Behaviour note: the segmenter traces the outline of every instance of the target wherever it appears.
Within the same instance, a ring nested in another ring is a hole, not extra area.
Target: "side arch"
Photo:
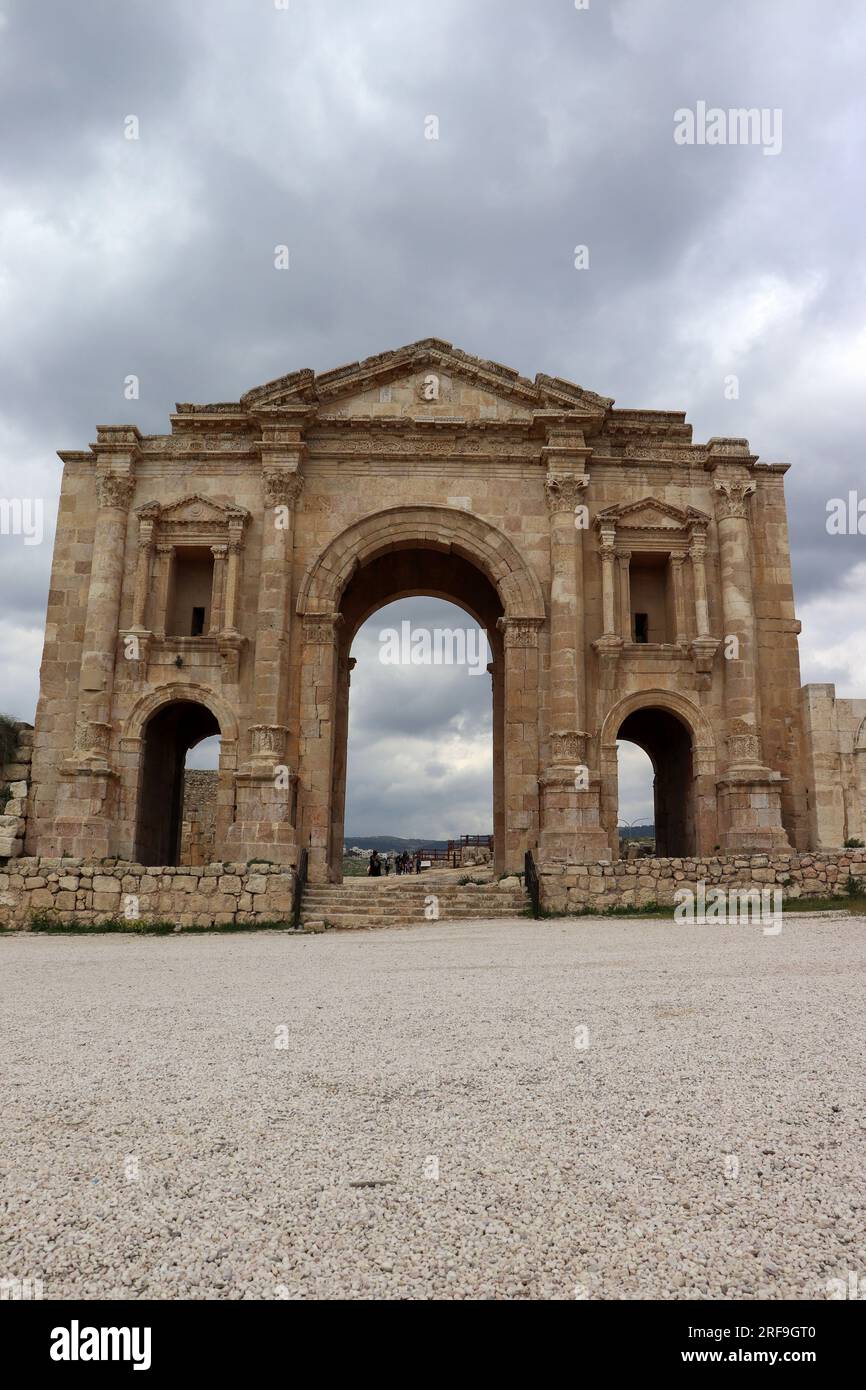
[[[600,734],[600,753],[603,758],[612,751],[615,759],[618,731],[625,719],[643,708],[662,708],[677,716],[688,728],[692,736],[696,775],[715,776],[716,762],[716,745],[713,730],[707,718],[696,704],[679,693],[662,689],[635,691],[620,700],[609,710],[603,722]]]
[[[507,536],[489,523],[459,508],[417,505],[392,507],[358,520],[333,539],[309,567],[299,588],[296,609],[301,616],[337,613],[343,592],[355,571],[384,552],[416,546],[453,552],[480,568],[498,591],[506,617],[545,619],[545,607],[540,581]]]
[[[634,739],[649,752],[655,768],[654,794],[656,807],[657,854],[704,857],[715,852],[719,835],[716,780],[716,745],[713,729],[706,716],[693,701],[677,692],[661,689],[634,691],[617,702],[606,714],[599,735],[599,760],[602,788],[602,814],[613,856],[619,857],[617,739],[628,718],[659,711],[661,719],[672,715],[689,739],[685,743],[670,729],[656,728],[654,752],[638,738]],[[659,740],[663,748],[670,748],[670,758],[659,754]]]
[[[221,695],[188,682],[174,682],[163,686],[139,699],[128,716],[121,734],[121,740],[140,739],[149,720],[163,707],[178,702],[188,702],[202,704],[211,712],[219,724],[223,743],[230,742],[236,743],[238,738],[238,727],[236,718],[230,706]]]
[[[221,695],[190,682],[175,681],[139,698],[126,720],[120,738],[120,814],[118,830],[124,857],[149,864],[178,862],[179,827],[183,801],[183,764],[186,748],[195,745],[183,739],[183,725],[171,722],[175,711],[181,720],[193,705],[212,723],[203,735],[220,732],[220,748],[215,821],[215,852],[218,858],[227,858],[227,831],[233,819],[239,724],[233,711]],[[171,846],[167,852],[156,853],[153,846],[164,841]],[[157,825],[162,817],[172,824],[167,831]],[[161,727],[167,721],[176,732],[173,737]],[[163,810],[158,812],[153,801],[157,797]],[[160,770],[154,781],[154,765]]]

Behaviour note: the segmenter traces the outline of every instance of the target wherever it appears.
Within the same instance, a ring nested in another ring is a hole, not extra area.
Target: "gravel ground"
[[[865,920],[788,920],[777,938],[750,927],[678,927],[662,921],[568,921],[453,924],[296,938],[269,934],[157,938],[0,936],[4,1121],[0,1138],[0,1277],[43,1278],[45,1298],[826,1298],[827,1279],[866,1274],[863,1068]]]

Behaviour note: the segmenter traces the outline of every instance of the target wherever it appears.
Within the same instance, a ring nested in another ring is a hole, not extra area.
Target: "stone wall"
[[[850,850],[820,855],[809,853],[711,857],[704,859],[661,858],[566,866],[541,866],[540,875],[542,906],[549,911],[561,912],[597,908],[644,906],[653,903],[672,906],[676,890],[703,882],[707,887],[750,888],[781,887],[784,899],[843,894],[849,874],[866,882],[866,850]]]
[[[820,850],[841,845],[851,838],[866,840],[866,699],[837,699],[834,684],[806,684],[801,690],[807,789],[810,824],[810,845]]]
[[[23,854],[34,734],[33,726],[20,721],[14,721],[18,731],[18,746],[15,762],[0,765],[0,858],[17,858]]]
[[[249,865],[229,863],[194,867],[155,868],[115,862],[95,864],[76,859],[21,858],[0,867],[0,928],[27,928],[32,914],[50,914],[65,922],[74,917],[84,923],[97,923],[125,917],[135,920],[170,921],[183,927],[236,923],[255,925],[290,918],[295,875],[291,870],[255,862]]]
[[[291,870],[265,864],[212,864],[202,867],[153,868],[123,863],[88,864],[76,859],[21,858],[0,867],[0,929],[27,929],[33,914],[56,915],[59,921],[103,922],[129,916],[134,920],[170,921],[184,928],[233,923],[252,925],[289,919],[295,878]],[[814,854],[733,856],[702,860],[658,859],[570,866],[563,870],[541,869],[542,904],[547,911],[572,911],[673,903],[678,888],[698,885],[751,888],[781,887],[784,898],[843,895],[849,875],[866,880],[866,849],[822,855]]]
[[[183,803],[183,817],[181,835],[180,864],[191,866],[202,866],[214,862],[215,856],[216,808],[217,804],[218,776],[217,771],[201,770],[187,770],[184,774]]]

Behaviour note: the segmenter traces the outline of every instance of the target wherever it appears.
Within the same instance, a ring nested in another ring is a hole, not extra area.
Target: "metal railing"
[[[303,847],[300,854],[293,894],[292,913],[292,926],[295,930],[299,927],[303,894],[307,882],[308,854],[307,848]]]
[[[524,867],[525,879],[525,885],[530,897],[533,917],[537,919],[540,915],[540,885],[536,866],[531,850],[526,850],[525,855]]]

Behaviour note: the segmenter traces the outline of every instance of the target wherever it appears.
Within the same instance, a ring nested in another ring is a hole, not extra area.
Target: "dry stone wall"
[[[14,762],[0,765],[0,858],[17,858],[23,854],[34,734],[33,726],[15,720],[18,733],[18,746]]]
[[[202,867],[155,868],[117,862],[94,864],[75,859],[19,858],[0,865],[0,929],[28,929],[35,915],[55,917],[59,922],[105,923],[125,917],[132,921],[170,921],[182,928],[229,924],[256,925],[290,918],[295,877],[292,870],[264,863],[207,865]],[[550,913],[674,903],[674,893],[682,887],[769,888],[780,887],[784,899],[817,896],[845,896],[849,877],[866,881],[866,849],[826,854],[729,856],[702,860],[658,859],[570,866],[562,871],[541,870],[542,906]]]
[[[157,868],[128,863],[86,863],[79,859],[21,858],[0,866],[0,928],[27,929],[35,914],[53,916],[64,922],[101,923],[124,918],[130,921],[170,921],[182,927],[202,927],[233,923],[251,925],[289,919],[291,912],[295,876],[291,870],[262,863]]]
[[[663,858],[541,868],[540,877],[542,904],[547,911],[560,912],[646,906],[650,904],[673,905],[676,890],[699,885],[728,888],[781,888],[784,899],[844,895],[849,876],[866,881],[866,849],[822,854],[763,854],[695,859]]]

